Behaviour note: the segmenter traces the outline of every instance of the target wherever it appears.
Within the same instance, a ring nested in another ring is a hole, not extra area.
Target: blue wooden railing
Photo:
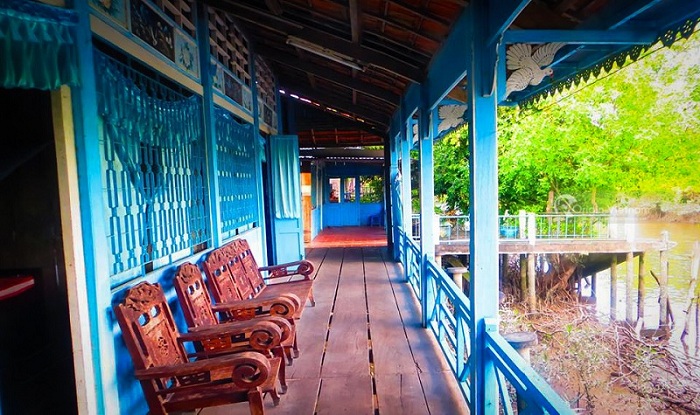
[[[470,400],[470,383],[469,379],[471,360],[470,337],[474,329],[474,323],[471,319],[470,301],[446,274],[432,259],[422,260],[420,249],[416,242],[401,229],[399,251],[407,279],[420,301],[427,303],[427,326],[436,338],[441,350],[455,377],[466,400]],[[529,365],[507,342],[499,333],[496,321],[486,321],[486,358],[494,363],[501,408],[505,414],[529,413],[574,414],[569,406]],[[420,293],[421,281],[426,278],[425,293]],[[521,401],[524,409],[518,412],[517,407],[517,400]]]

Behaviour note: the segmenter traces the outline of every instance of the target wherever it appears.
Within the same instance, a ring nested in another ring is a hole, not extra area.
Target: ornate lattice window
[[[256,55],[255,65],[256,63],[256,75],[259,109],[259,121],[273,128],[277,129],[277,116],[275,82],[273,74],[263,59]]]
[[[253,129],[251,124],[241,124],[235,120],[233,116],[225,110],[217,108],[216,115],[216,124],[219,196],[221,215],[220,229],[223,239],[231,238],[240,232],[255,227],[259,223],[256,174],[258,170],[257,165]]]
[[[196,28],[194,21],[195,16],[193,11],[194,7],[193,0],[154,0],[153,2],[169,17],[191,36],[196,38]]]
[[[252,112],[251,73],[249,43],[234,23],[231,15],[216,9],[208,8],[209,17],[210,51],[216,70],[214,76],[214,87],[250,112]]]
[[[109,252],[110,271],[113,285],[198,251],[210,244],[209,215],[205,149],[202,127],[202,113],[201,98],[186,91],[178,91],[136,69],[96,51],[95,58],[97,83],[103,192]]]

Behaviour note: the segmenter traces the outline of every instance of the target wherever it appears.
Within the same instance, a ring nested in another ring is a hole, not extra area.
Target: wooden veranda
[[[316,307],[307,307],[298,325],[298,332],[301,354],[287,370],[289,389],[278,407],[273,407],[271,399],[265,399],[265,408],[268,414],[396,414],[467,414],[469,410],[457,383],[430,332],[421,327],[420,308],[410,287],[405,281],[400,266],[387,257],[386,247],[318,248],[307,250],[308,258],[318,265],[314,286]],[[249,414],[247,403],[203,409],[200,414]]]

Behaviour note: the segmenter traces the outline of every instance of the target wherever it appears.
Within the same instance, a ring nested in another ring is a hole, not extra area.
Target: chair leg
[[[278,406],[280,402],[280,396],[276,388],[276,387],[272,389],[274,390],[269,391],[269,395],[270,394],[273,401],[274,406]]]
[[[285,355],[288,353],[284,350],[288,348],[277,348],[273,350],[273,355],[281,359],[278,376],[281,388],[280,393],[285,394],[288,388],[286,381],[286,362]],[[274,390],[276,394],[276,387]],[[274,394],[273,397],[274,400]]]
[[[286,358],[287,365],[291,366],[293,364],[294,356],[293,357],[294,346],[288,346],[284,348],[284,354]]]
[[[248,392],[248,398],[250,411],[251,415],[264,415],[264,410],[263,403],[262,394],[259,388],[254,389]]]
[[[312,286],[309,292],[309,298],[311,305],[315,307],[315,301],[313,292],[313,288]]]
[[[294,358],[298,358],[300,354],[300,352],[299,350],[296,335],[294,341],[293,346]]]

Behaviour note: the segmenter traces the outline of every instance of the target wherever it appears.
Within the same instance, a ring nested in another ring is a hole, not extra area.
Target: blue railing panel
[[[411,238],[407,237],[405,232],[401,231],[402,244],[402,248],[405,253],[406,262],[404,265],[407,279],[413,288],[418,298],[421,298],[420,293],[421,255],[419,246]]]
[[[435,299],[435,303],[428,320],[428,325],[436,337],[445,357],[460,383],[467,399],[469,395],[469,386],[468,382],[470,354],[469,339],[472,324],[470,316],[469,301],[442,269],[441,269],[431,260],[426,265],[428,286],[432,288],[431,293]]]
[[[465,399],[469,402],[470,396],[470,386],[469,378],[473,361],[470,348],[474,324],[471,319],[470,301],[457,287],[444,271],[431,260],[422,263],[419,249],[415,241],[400,229],[400,240],[401,252],[407,254],[401,256],[408,281],[412,286],[420,301],[427,301],[427,326],[433,334],[459,385]],[[510,387],[514,388],[520,398],[527,402],[527,409],[516,413],[529,413],[574,414],[569,406],[515,351],[496,330],[495,324],[486,331],[486,359],[493,362],[496,369],[496,384],[504,414],[513,414],[516,401],[510,394]],[[427,278],[426,293],[420,295],[421,278]]]
[[[546,381],[533,370],[530,366],[508,343],[497,331],[486,331],[486,344],[487,354],[494,364],[498,372],[507,379],[517,392],[518,398],[526,401],[528,408],[534,408],[530,412],[537,413],[545,412],[552,414],[574,414],[570,407],[551,387]],[[514,403],[509,399],[510,405]]]

